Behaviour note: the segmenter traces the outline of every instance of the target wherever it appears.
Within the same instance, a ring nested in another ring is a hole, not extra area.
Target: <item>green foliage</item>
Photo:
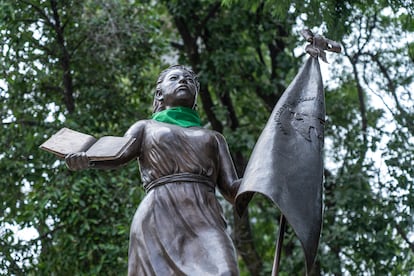
[[[121,171],[71,173],[51,155],[38,149],[39,145],[63,125],[99,136],[107,134],[122,135],[136,120],[149,116],[152,94],[149,88],[155,81],[159,69],[145,61],[157,60],[162,51],[163,43],[159,42],[157,13],[149,6],[143,6],[129,2],[108,1],[104,4],[98,1],[72,2],[59,2],[55,1],[27,4],[23,0],[10,3],[1,2],[3,9],[1,24],[2,35],[2,71],[5,77],[6,86],[1,95],[2,107],[2,130],[1,145],[5,150],[0,159],[0,169],[3,173],[1,197],[2,252],[0,273],[23,274],[97,275],[104,272],[109,275],[118,275],[120,271],[126,271],[129,223],[142,195],[136,166],[130,166]],[[13,237],[8,229],[13,225],[35,229],[37,238],[27,242]],[[71,93],[76,105],[72,112],[65,93]],[[57,13],[62,24],[60,30],[56,16],[53,11]]]
[[[1,58],[0,107],[1,126],[0,181],[0,274],[17,275],[118,275],[126,272],[129,224],[143,195],[136,163],[115,171],[70,172],[55,157],[37,148],[43,141],[63,126],[100,136],[108,134],[121,135],[138,119],[147,118],[151,111],[153,87],[158,73],[167,64],[179,62],[190,66],[199,73],[201,88],[198,106],[204,124],[225,134],[237,167],[241,175],[254,145],[275,103],[296,74],[303,61],[297,53],[305,44],[297,31],[305,26],[343,44],[344,52],[340,55],[328,54],[330,74],[323,72],[327,80],[326,101],[324,222],[319,251],[313,275],[408,275],[414,266],[413,239],[414,173],[412,163],[414,157],[412,88],[413,72],[412,10],[406,1],[216,1],[210,0],[154,1],[26,1],[0,1],[0,54]],[[271,203],[257,195],[250,204],[248,222],[253,234],[248,247],[238,247],[241,275],[270,275],[280,212]],[[304,259],[300,244],[289,226],[285,235],[280,275],[304,274]],[[27,241],[15,233],[17,229],[34,229],[36,235]],[[233,231],[237,224],[228,216]]]

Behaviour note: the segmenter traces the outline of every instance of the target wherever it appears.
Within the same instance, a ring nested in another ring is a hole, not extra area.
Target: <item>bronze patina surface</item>
[[[239,186],[238,178],[224,137],[217,132],[199,127],[183,127],[150,119],[139,121],[132,125],[124,136],[133,136],[136,140],[123,156],[113,161],[90,162],[84,153],[74,153],[66,157],[67,166],[74,171],[90,167],[99,168],[114,168],[125,164],[132,160],[138,159],[143,184],[148,193],[140,204],[131,224],[128,269],[128,275],[239,275],[234,246],[226,230],[226,223],[223,217],[222,209],[215,195],[216,187],[229,202],[233,203]],[[176,107],[194,108],[199,85],[195,73],[179,65],[168,69],[160,74],[154,99],[154,112]]]

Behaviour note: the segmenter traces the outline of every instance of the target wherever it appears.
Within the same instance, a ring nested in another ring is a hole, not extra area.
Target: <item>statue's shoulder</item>
[[[217,131],[209,129],[203,128],[202,128],[206,135],[209,135],[207,136],[211,137],[216,140],[218,144],[225,144],[227,143],[225,138],[224,135]]]
[[[130,136],[137,137],[142,135],[149,124],[151,124],[151,121],[153,120],[148,119],[146,120],[140,120],[135,122],[128,130],[125,135],[126,136]]]

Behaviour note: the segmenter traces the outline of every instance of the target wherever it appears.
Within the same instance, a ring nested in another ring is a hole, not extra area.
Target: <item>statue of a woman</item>
[[[154,113],[152,119],[137,121],[124,135],[136,138],[134,143],[123,156],[115,161],[90,162],[85,153],[73,153],[66,156],[66,164],[72,171],[90,167],[99,168],[112,168],[125,164],[134,159],[138,159],[143,184],[147,194],[137,209],[131,225],[128,268],[128,275],[239,275],[234,246],[226,230],[226,226],[221,207],[215,196],[216,186],[229,202],[233,203],[239,184],[238,178],[224,137],[216,131],[202,128],[195,106],[199,85],[196,75],[190,70],[182,66],[172,66],[160,74],[154,98]]]

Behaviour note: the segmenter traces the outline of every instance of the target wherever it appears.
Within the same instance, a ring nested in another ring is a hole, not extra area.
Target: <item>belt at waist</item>
[[[215,186],[215,184],[210,178],[206,176],[189,173],[177,173],[179,174],[174,174],[161,177],[144,185],[144,189],[145,189],[147,193],[152,189],[166,184],[178,182],[191,182],[205,185],[210,188],[214,190]]]

